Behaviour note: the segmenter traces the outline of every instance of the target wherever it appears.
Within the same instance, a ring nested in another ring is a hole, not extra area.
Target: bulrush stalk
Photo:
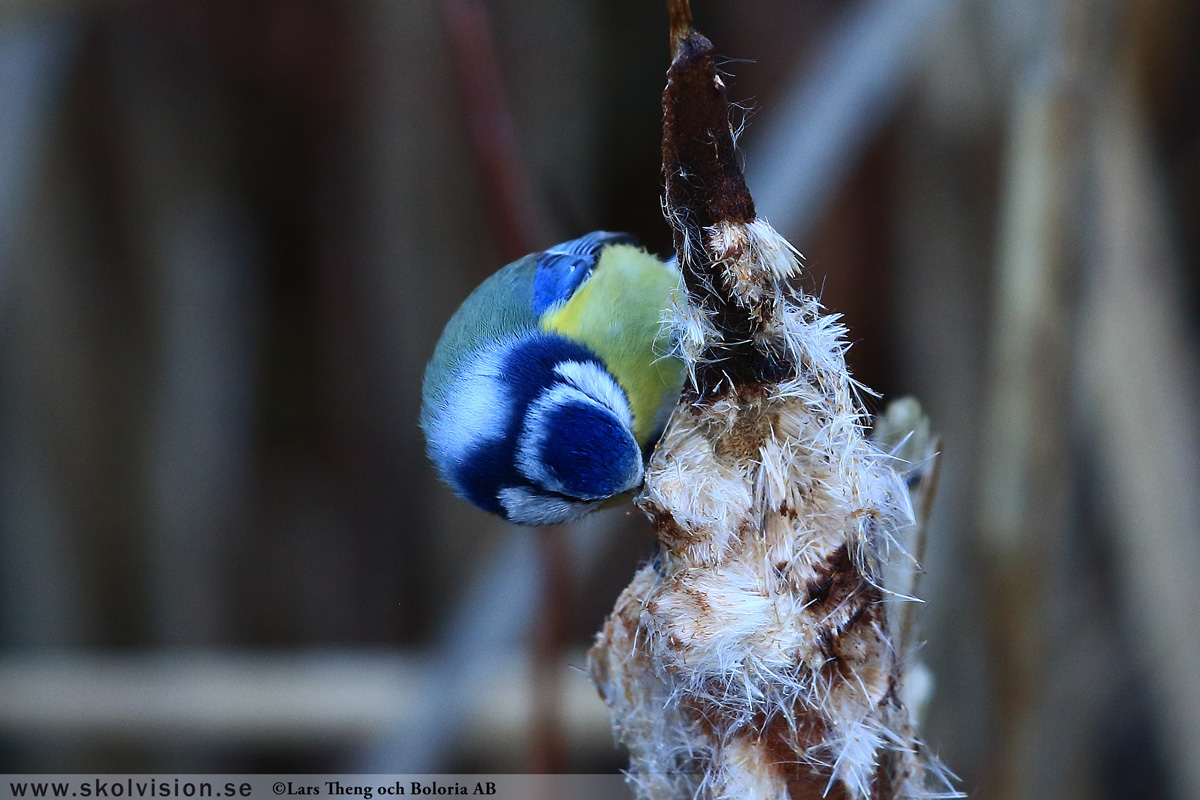
[[[907,558],[896,537],[913,526],[911,489],[894,468],[899,462],[870,441],[857,386],[846,369],[844,327],[790,281],[800,270],[798,252],[756,213],[735,155],[723,80],[713,62],[713,44],[693,29],[686,1],[671,0],[673,59],[663,100],[665,204],[687,290],[668,318],[689,373],[683,396],[647,469],[639,505],[651,520],[662,547],[619,598],[590,655],[591,673],[611,711],[617,736],[631,751],[630,780],[643,800],[674,798],[920,798],[956,796],[917,742],[903,698],[905,671],[888,626],[884,566],[889,557]]]

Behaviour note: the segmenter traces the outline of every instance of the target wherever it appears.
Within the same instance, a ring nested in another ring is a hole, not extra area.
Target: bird
[[[680,395],[684,371],[664,318],[683,283],[674,259],[663,261],[644,250],[630,234],[597,231],[515,260],[489,277],[469,295],[445,326],[424,375],[420,421],[430,458],[442,479],[473,505],[520,525],[550,525],[575,520],[600,507],[620,502],[641,485],[646,464]]]

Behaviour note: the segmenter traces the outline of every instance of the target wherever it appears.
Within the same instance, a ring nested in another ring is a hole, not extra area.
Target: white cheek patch
[[[554,372],[569,384],[600,405],[612,412],[627,428],[632,429],[633,425],[632,413],[624,391],[608,372],[597,364],[589,362],[563,361],[554,367]]]
[[[513,523],[529,525],[541,525],[561,523],[580,518],[598,506],[599,502],[580,502],[537,494],[526,488],[514,487],[500,490],[499,499]]]
[[[439,410],[433,418],[429,438],[431,454],[436,462],[445,469],[465,459],[470,451],[482,442],[499,440],[504,437],[512,413],[511,400],[502,380],[502,365],[511,347],[502,347],[487,351],[483,351],[456,376],[446,396],[453,399],[453,403]]]

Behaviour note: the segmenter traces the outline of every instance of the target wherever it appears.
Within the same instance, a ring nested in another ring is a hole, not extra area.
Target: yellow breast
[[[556,332],[586,346],[604,361],[609,371],[627,393],[633,414],[635,437],[643,447],[653,431],[656,415],[665,398],[674,397],[682,381],[682,365],[670,353],[670,340],[661,323],[672,294],[680,288],[680,277],[678,271],[633,245],[619,244],[606,247],[591,275],[563,306],[547,313],[541,321],[544,330]]]

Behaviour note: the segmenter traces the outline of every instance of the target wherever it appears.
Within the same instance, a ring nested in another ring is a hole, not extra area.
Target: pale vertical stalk
[[[1072,378],[1076,316],[1077,249],[1086,187],[1082,158],[1091,70],[1097,65],[1095,28],[1111,4],[1058,0],[1040,6],[1031,18],[1039,30],[1017,76],[1010,103],[993,298],[991,341],[986,370],[987,400],[983,408],[979,456],[978,525],[984,593],[982,618],[988,630],[992,728],[984,781],[988,797],[1005,800],[1037,796],[1066,796],[1076,778],[1072,770],[1080,750],[1079,726],[1058,723],[1079,701],[1058,682],[1071,636],[1085,624],[1080,618],[1062,620],[1083,588],[1070,555],[1072,528],[1080,513],[1074,489],[1079,480],[1072,452]]]
[[[681,401],[650,463],[639,504],[652,520],[662,546],[657,558],[637,572],[600,634],[591,655],[591,673],[612,712],[617,736],[631,750],[630,776],[640,798],[925,798],[948,793],[941,769],[930,769],[903,702],[906,675],[889,631],[882,574],[897,531],[912,524],[912,498],[889,458],[864,435],[865,417],[844,359],[844,328],[813,299],[789,286],[800,268],[797,251],[756,215],[733,149],[723,82],[713,63],[713,45],[692,28],[686,1],[671,0],[673,60],[664,97],[665,211],[672,225],[687,292],[667,315],[689,375]]]
[[[1066,344],[1071,339],[1063,297],[1059,290],[1065,272],[1063,240],[1067,233],[1065,99],[1061,86],[1043,81],[1020,91],[1013,105],[997,273],[995,319],[988,370],[989,402],[984,410],[981,449],[979,529],[985,561],[986,612],[994,676],[991,698],[995,717],[987,782],[990,797],[1022,798],[1046,776],[1043,770],[1030,770],[1029,754],[1022,751],[1034,728],[1045,685],[1043,665],[1048,657],[1046,603],[1053,590],[1052,576],[1060,562],[1052,554],[1067,527],[1069,496],[1061,487],[1068,485],[1069,464],[1064,457],[1067,419]]]
[[[1195,411],[1200,401],[1199,346],[1189,331],[1180,283],[1184,266],[1170,239],[1168,208],[1155,173],[1156,165],[1129,63],[1105,89],[1095,120],[1094,153],[1099,205],[1091,260],[1084,284],[1079,347],[1085,418],[1105,485],[1105,510],[1110,512],[1117,557],[1114,563],[1128,606],[1126,620],[1138,650],[1128,656],[1145,666],[1161,716],[1168,781],[1177,797],[1200,797],[1200,762],[1194,755],[1200,738],[1200,684],[1195,677],[1200,658],[1200,586],[1195,577],[1200,567],[1200,537],[1196,537],[1200,508],[1200,428]]]

